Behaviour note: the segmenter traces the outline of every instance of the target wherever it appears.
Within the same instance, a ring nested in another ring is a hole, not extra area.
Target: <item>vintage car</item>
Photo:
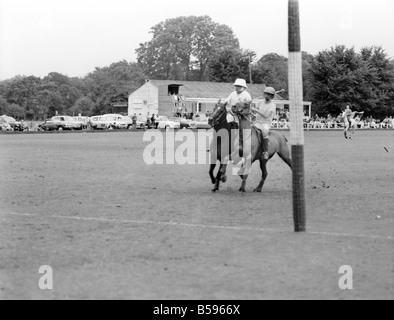
[[[172,129],[180,129],[180,123],[178,122],[169,120],[168,117],[164,116],[158,116],[155,121],[157,129],[165,129],[167,130]]]
[[[0,118],[0,131],[14,131],[10,124],[4,120],[2,119],[4,118]]]
[[[104,114],[103,116],[107,117],[112,123],[112,128],[115,129],[124,129],[128,128],[127,124],[127,120],[123,115],[119,114]]]
[[[139,129],[145,129],[146,125],[146,121],[144,121],[142,117],[138,117],[137,115],[137,121],[136,128]],[[125,116],[124,118],[126,122],[127,126],[127,129],[133,129],[133,125],[132,116]]]
[[[92,130],[110,130],[114,128],[114,121],[109,117],[103,115],[100,115],[96,116],[90,117],[89,124]]]
[[[12,117],[6,115],[2,115],[0,118],[2,120],[0,120],[3,124],[6,123],[13,129],[7,131],[24,131],[28,130],[28,127],[26,123],[23,122],[25,121],[18,121],[16,120]],[[5,127],[6,127],[6,125],[2,125]]]
[[[195,118],[191,123],[190,121],[190,129],[205,129],[207,130],[212,128],[212,127],[208,122],[208,118],[204,118],[196,117]]]
[[[74,121],[81,124],[82,128],[83,129],[87,129],[89,125],[89,117],[85,116],[74,116],[72,117]]]
[[[190,125],[194,122],[192,120],[183,118],[179,118],[179,120],[178,120],[180,124],[180,129],[188,129],[192,126]]]
[[[82,124],[79,122],[75,121],[72,117],[68,116],[55,116],[50,119],[45,120],[44,122],[38,125],[38,130],[41,131],[54,131],[73,130],[82,130]]]
[[[48,119],[43,122],[37,125],[37,131],[51,131],[58,130],[59,126],[59,125],[55,123],[50,119]]]

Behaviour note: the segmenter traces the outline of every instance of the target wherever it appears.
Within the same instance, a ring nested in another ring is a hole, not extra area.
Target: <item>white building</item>
[[[168,80],[149,80],[142,86],[131,94],[128,99],[128,114],[145,117],[153,114],[174,117],[177,113],[182,115],[186,114],[189,115],[204,114],[212,109],[219,99],[225,100],[234,89],[233,83],[203,82]],[[247,90],[251,95],[254,100],[262,99],[266,86],[262,84],[248,84]],[[275,103],[278,109],[288,109],[290,102],[277,95],[276,95],[273,102]],[[307,116],[311,115],[311,102],[304,102],[304,109]]]

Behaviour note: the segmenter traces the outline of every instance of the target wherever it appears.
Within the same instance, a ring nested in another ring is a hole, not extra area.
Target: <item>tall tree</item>
[[[8,114],[9,108],[9,104],[5,98],[3,98],[0,94],[0,115]]]
[[[62,103],[62,98],[60,94],[56,92],[48,90],[43,90],[38,93],[37,100],[36,114],[38,114],[40,118],[45,118],[45,117],[49,118],[53,116],[57,113],[59,114],[63,114],[64,110]]]
[[[109,67],[99,68],[85,77],[85,84],[89,92],[87,96],[95,103],[94,107],[92,112],[98,114],[105,113],[111,111],[113,102],[123,101],[127,101],[129,94],[135,90],[143,84],[146,78],[139,66],[135,63],[128,63],[126,60],[111,64]]]
[[[312,101],[313,97],[313,87],[311,81],[310,73],[311,69],[311,65],[314,58],[314,56],[306,52],[302,52],[302,63],[303,91],[303,100],[306,101]]]
[[[7,84],[7,88],[3,95],[9,104],[16,104],[27,110],[35,107],[35,100],[39,91],[40,86],[42,81],[39,77],[30,76],[28,77],[18,77],[11,81]]]
[[[186,80],[197,80],[202,81],[208,79],[207,69],[212,57],[221,51],[230,48],[239,49],[239,41],[228,26],[215,23],[209,16],[190,16],[188,17],[180,17],[167,20],[156,25],[151,30],[152,40],[143,44],[136,50],[138,57],[138,62],[142,67],[144,71],[150,78],[163,79]]]
[[[244,51],[240,49],[237,50],[233,49],[226,49],[221,51],[214,57],[213,57],[208,66],[208,73],[210,81],[219,82],[233,82],[236,78],[240,78],[249,79],[249,66],[252,62],[255,57],[256,57],[256,53],[252,51]]]
[[[71,114],[73,115],[82,114],[88,116],[92,115],[92,112],[94,108],[94,102],[89,98],[85,96],[78,99],[74,106],[71,108],[70,109]]]
[[[288,67],[287,58],[283,56],[279,55],[275,53],[270,53],[265,55],[253,66],[252,71],[253,82],[257,83],[261,83],[274,87],[278,91],[284,89],[283,97],[287,97],[288,80],[288,76],[287,71]]]
[[[380,116],[392,99],[394,90],[393,85],[393,70],[389,60],[382,50],[377,48],[363,48],[360,54],[356,53],[354,48],[347,48],[341,44],[323,52],[318,53],[311,63],[310,76],[310,82],[313,87],[313,100],[316,112],[323,115],[329,113],[338,115],[347,103],[355,110],[362,110],[371,115]]]
[[[364,80],[368,83],[364,87],[364,89],[361,93],[362,99],[360,103],[361,108],[366,110],[371,109],[371,113],[379,116],[393,115],[394,99],[394,66],[388,56],[382,48],[378,46],[374,46],[362,48],[360,53],[361,58],[364,62],[365,73]]]

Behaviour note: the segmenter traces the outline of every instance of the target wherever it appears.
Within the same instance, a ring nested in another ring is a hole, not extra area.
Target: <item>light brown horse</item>
[[[251,125],[251,119],[252,115],[250,105],[237,105],[232,111],[238,115],[241,130],[243,131],[243,147],[241,147],[243,154],[243,158],[240,157],[239,152],[241,150],[234,150],[232,157],[235,165],[239,163],[244,159],[245,160],[238,174],[242,179],[242,184],[239,190],[241,192],[245,192],[246,181],[250,172],[252,164],[257,160],[259,160],[262,173],[262,178],[258,186],[254,190],[254,192],[261,192],[266,179],[268,175],[267,168],[267,162],[277,153],[282,160],[292,169],[292,163],[290,157],[290,151],[288,146],[286,137],[277,131],[270,131],[269,136],[269,159],[267,160],[263,159],[262,154],[263,153],[258,130]],[[240,145],[236,141],[235,146]]]

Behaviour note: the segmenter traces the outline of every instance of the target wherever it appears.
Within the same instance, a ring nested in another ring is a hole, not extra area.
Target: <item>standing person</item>
[[[265,161],[269,159],[268,146],[269,148],[269,132],[271,127],[272,121],[276,113],[276,105],[272,101],[274,97],[276,92],[273,87],[267,87],[264,91],[264,101],[259,101],[256,105],[252,110],[256,113],[256,121],[253,126],[261,132],[262,139],[261,140],[262,149],[263,149],[262,157]]]
[[[151,119],[149,115],[149,112],[146,119],[146,125],[149,130],[151,127]]]
[[[350,122],[350,118],[352,114],[352,110],[351,110],[349,105],[346,106],[343,116],[344,114],[344,117],[346,117],[350,125],[351,120]]]
[[[156,123],[155,114],[152,114],[151,121],[152,126],[153,128],[157,128]]]
[[[132,118],[132,123],[134,131],[135,130],[137,129],[137,117],[136,113],[135,113]]]

